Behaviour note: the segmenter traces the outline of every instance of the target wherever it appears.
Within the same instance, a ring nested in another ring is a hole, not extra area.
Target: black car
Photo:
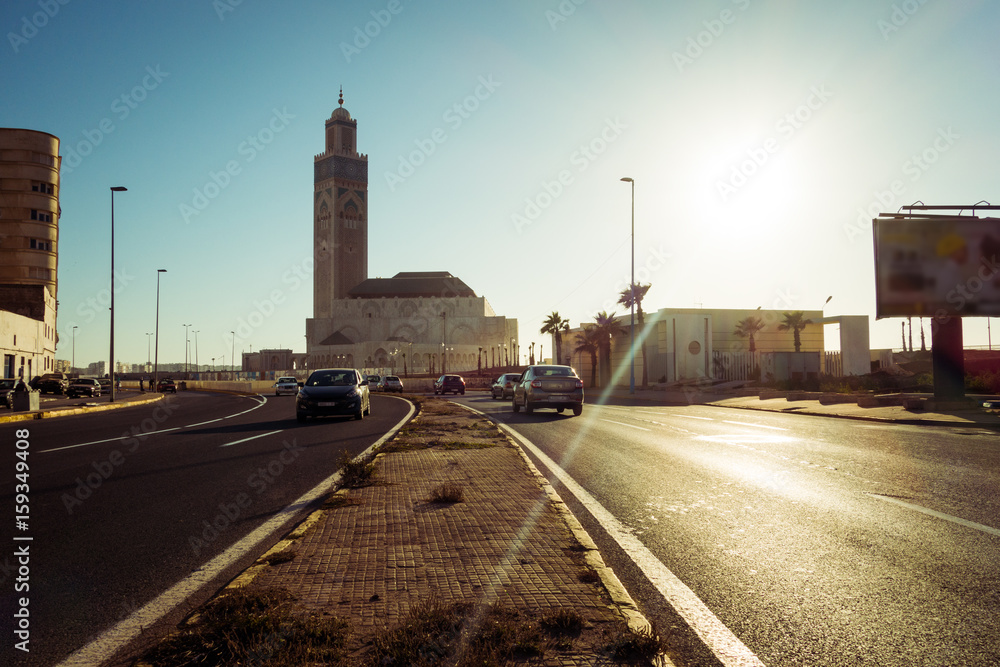
[[[5,378],[0,380],[0,405],[13,409],[13,394],[17,379]]]
[[[465,395],[465,381],[460,375],[446,374],[438,378],[434,383],[434,395],[450,393]]]
[[[39,379],[35,387],[40,393],[64,394],[68,387],[68,381],[62,373],[57,374],[45,374]]]
[[[369,381],[361,376],[360,372],[355,369],[324,369],[313,371],[300,388],[296,397],[296,417],[299,422],[303,422],[309,417],[347,415],[359,420],[371,412],[370,402]]]
[[[157,382],[156,391],[164,393],[169,392],[176,394],[177,390],[176,384],[173,379],[167,378],[162,378]]]
[[[66,395],[71,398],[82,396],[99,397],[102,393],[102,388],[98,380],[90,378],[77,378],[72,381],[66,391]]]

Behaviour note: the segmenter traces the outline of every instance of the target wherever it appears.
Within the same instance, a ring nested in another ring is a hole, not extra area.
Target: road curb
[[[778,410],[760,407],[742,405],[726,405],[710,402],[701,405],[720,408],[728,408],[782,414],[794,414],[872,422],[886,424],[897,424],[917,426],[977,427],[995,430],[999,427],[993,424],[984,424],[973,421],[966,423],[947,420],[929,419],[901,419],[885,417],[858,415],[851,415],[813,411],[806,408],[798,408],[794,407]]]
[[[549,499],[551,505],[563,520],[567,527],[584,550],[584,560],[599,576],[612,601],[611,607],[622,617],[631,632],[652,635],[654,631],[653,626],[641,611],[611,567],[606,564],[596,544],[582,525],[548,480],[538,469],[524,450],[507,431],[507,426],[491,419],[489,415],[469,406],[458,403],[453,403],[486,419],[495,425],[505,438],[519,453],[527,467]],[[662,652],[653,659],[653,664],[659,667],[674,667],[674,663]]]
[[[0,417],[0,423],[27,421],[45,419],[104,411],[148,404],[164,399],[161,393],[153,398],[73,408],[58,408],[13,414]]]

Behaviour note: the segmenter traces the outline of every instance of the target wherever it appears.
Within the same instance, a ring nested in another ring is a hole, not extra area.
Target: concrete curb
[[[73,408],[57,408],[6,415],[0,418],[0,423],[28,421],[97,412],[149,404],[163,399],[163,393],[152,398]]]
[[[520,445],[493,420],[487,414],[473,408],[457,403],[452,403],[482,417],[493,423],[508,442],[518,451],[527,467],[547,496],[554,510],[559,514],[570,531],[583,548],[585,561],[599,576],[612,601],[611,608],[619,614],[633,633],[651,635],[655,629],[639,608],[611,567],[606,564],[596,544],[544,475],[540,472]],[[659,667],[676,667],[669,657],[662,653],[653,658],[653,664]]]
[[[712,407],[727,408],[784,414],[795,414],[821,417],[873,422],[885,424],[898,424],[922,426],[976,427],[997,430],[997,425],[972,422],[966,423],[948,420],[914,418],[912,419],[858,415],[852,415],[814,411],[804,407],[794,407],[778,410],[768,408],[742,405],[727,405],[710,402],[701,404]]]

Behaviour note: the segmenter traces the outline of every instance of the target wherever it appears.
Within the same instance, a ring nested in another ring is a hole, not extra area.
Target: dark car
[[[112,387],[110,378],[98,378],[98,381],[101,387],[103,393],[106,393],[110,394]]]
[[[37,382],[35,388],[41,393],[64,394],[68,387],[69,381],[63,373],[49,373],[42,375]]]
[[[512,401],[513,412],[518,412],[522,406],[529,415],[537,408],[554,408],[560,413],[567,408],[571,408],[575,416],[582,413],[584,396],[583,383],[572,367],[557,365],[535,365],[527,368],[515,386]]]
[[[12,378],[0,379],[0,405],[13,409],[13,393],[17,380]]]
[[[313,371],[299,389],[296,399],[296,417],[299,422],[303,422],[309,417],[348,415],[360,420],[366,415],[370,415],[370,397],[368,381],[355,369],[324,369]]]
[[[67,397],[78,397],[82,396],[97,397],[101,396],[102,392],[102,388],[98,380],[90,378],[77,378],[70,383],[66,391]]]
[[[450,393],[465,395],[465,379],[458,375],[446,374],[438,378],[434,383],[434,395]]]
[[[176,394],[177,390],[177,386],[173,379],[169,378],[161,378],[157,383],[156,387],[156,391],[164,393],[169,392]]]
[[[373,375],[366,375],[365,378],[370,391],[380,391],[379,384],[382,379],[380,375]]]
[[[498,377],[491,385],[491,395],[493,399],[507,399],[513,396],[514,385],[520,377],[520,373],[505,373]]]

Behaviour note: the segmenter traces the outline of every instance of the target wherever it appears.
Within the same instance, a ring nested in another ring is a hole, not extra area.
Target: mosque
[[[313,317],[306,320],[307,368],[347,366],[384,374],[462,372],[517,363],[518,333],[517,320],[497,315],[485,297],[479,296],[464,282],[446,271],[426,272],[401,272],[390,278],[368,278],[368,156],[357,152],[357,122],[344,107],[342,89],[338,106],[325,124],[325,151],[314,158],[314,292]]]

